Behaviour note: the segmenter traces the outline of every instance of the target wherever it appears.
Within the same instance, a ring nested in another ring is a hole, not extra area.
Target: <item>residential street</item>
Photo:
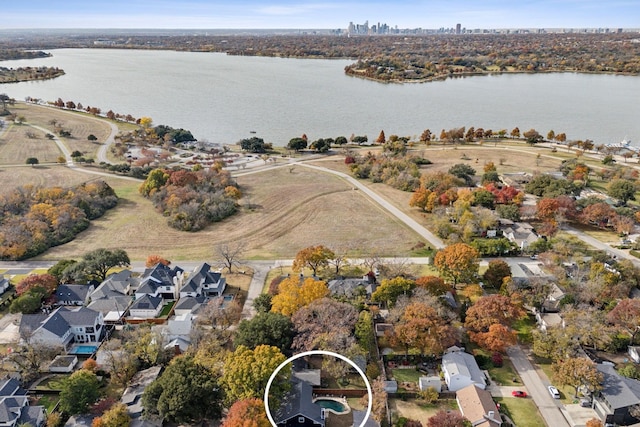
[[[528,359],[525,353],[520,346],[513,346],[506,351],[516,370],[520,376],[529,394],[533,399],[548,427],[570,427],[560,410],[561,405],[558,400],[552,398],[547,388],[550,384],[545,384],[540,377]]]

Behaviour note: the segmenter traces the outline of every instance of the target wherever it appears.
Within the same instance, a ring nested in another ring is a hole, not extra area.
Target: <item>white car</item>
[[[560,394],[557,388],[553,386],[549,386],[548,389],[551,395],[554,399],[560,399]]]

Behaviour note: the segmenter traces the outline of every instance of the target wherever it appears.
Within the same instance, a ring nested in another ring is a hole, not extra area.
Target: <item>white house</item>
[[[193,272],[189,275],[184,284],[180,289],[180,297],[196,297],[201,295],[212,296],[220,296],[223,294],[226,287],[226,279],[222,277],[221,273],[211,271],[210,264],[204,263],[195,268]]]
[[[104,320],[101,313],[85,307],[72,308],[68,307],[60,307],[48,314],[29,314],[23,315],[19,329],[22,339],[29,340],[53,346],[61,346],[66,348],[72,343],[83,343],[100,342],[104,336]]]
[[[486,389],[486,379],[483,373],[480,369],[474,357],[458,348],[455,347],[450,349],[443,355],[442,362],[442,368],[444,375],[445,382],[450,391],[456,391],[468,386],[474,384],[482,389]]]
[[[177,300],[179,294],[177,291],[182,285],[181,283],[183,279],[184,271],[178,267],[171,268],[160,263],[154,266],[145,270],[141,278],[140,283],[135,292],[136,300],[141,298],[145,295],[149,295],[166,299]]]
[[[164,305],[164,300],[161,296],[143,295],[134,301],[129,308],[129,318],[146,319],[150,319],[158,317],[160,314]]]
[[[10,283],[8,279],[3,276],[5,275],[0,274],[0,294],[4,293],[5,292],[9,289],[10,285]]]
[[[440,377],[436,375],[432,376],[423,376],[419,377],[418,385],[421,391],[427,390],[428,388],[432,388],[439,393],[442,391],[442,383]]]

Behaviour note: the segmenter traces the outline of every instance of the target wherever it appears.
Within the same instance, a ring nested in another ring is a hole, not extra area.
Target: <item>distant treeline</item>
[[[18,260],[38,255],[51,247],[65,243],[71,240],[80,232],[87,228],[91,220],[101,217],[107,210],[116,206],[118,199],[113,189],[103,181],[93,181],[69,188],[54,187],[40,188],[30,185],[20,187],[7,194],[0,197],[0,259],[9,260]]]
[[[41,51],[18,49],[4,49],[0,48],[0,61],[7,60],[13,60],[32,59],[50,57],[52,54],[45,52]]]
[[[346,58],[358,61],[345,69],[348,74],[384,81],[429,80],[451,76],[497,72],[551,72],[558,71],[640,74],[640,45],[637,33],[617,33],[481,34],[460,35],[370,36],[349,37],[332,35],[245,35],[241,36],[169,35],[101,35],[34,37],[29,39],[3,40],[0,45],[9,48],[38,48],[42,49],[66,47],[120,48],[197,51],[202,52],[223,52],[233,55],[311,58]],[[102,43],[94,44],[98,37]]]

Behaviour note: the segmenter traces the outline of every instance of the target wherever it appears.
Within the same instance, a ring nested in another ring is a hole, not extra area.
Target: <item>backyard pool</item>
[[[69,352],[69,354],[73,354],[88,355],[94,354],[97,350],[99,346],[93,345],[75,345]]]
[[[226,294],[228,295],[223,295],[221,303],[221,307],[224,308],[229,305],[230,302],[233,301],[234,297],[234,295],[232,295]]]
[[[339,414],[350,413],[350,408],[347,404],[342,402],[342,399],[332,398],[326,397],[328,398],[318,398],[314,400],[314,404],[315,403],[329,411]]]

